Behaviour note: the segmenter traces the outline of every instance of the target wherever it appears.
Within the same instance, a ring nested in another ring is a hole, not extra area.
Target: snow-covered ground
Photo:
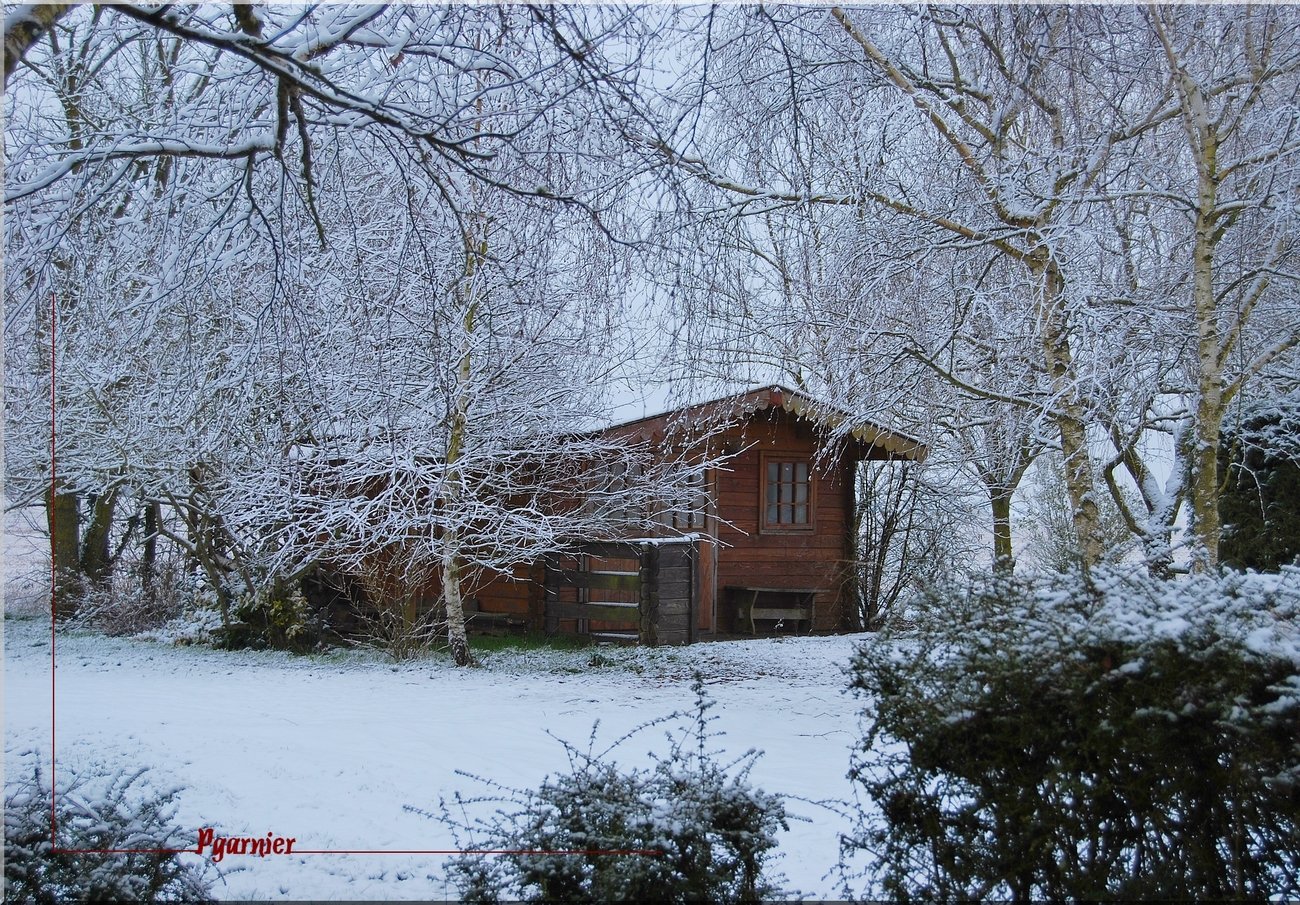
[[[297,850],[436,850],[456,847],[447,828],[403,806],[436,810],[439,796],[484,790],[457,769],[526,789],[566,764],[564,749],[552,735],[583,746],[599,719],[598,741],[609,744],[637,724],[692,705],[691,673],[700,670],[716,703],[718,745],[734,756],[752,747],[765,751],[750,777],[757,786],[798,798],[788,808],[801,817],[781,839],[776,869],[801,893],[814,898],[838,898],[832,874],[844,819],[810,801],[848,798],[848,752],[858,737],[861,702],[846,693],[844,670],[858,637],[719,642],[674,649],[639,648],[500,652],[486,655],[480,668],[458,670],[440,658],[396,665],[375,652],[351,651],[304,657],[271,652],[222,652],[195,646],[62,632],[57,639],[57,753],[59,766],[148,765],[156,787],[184,786],[177,819],[192,830],[215,826],[221,836],[295,836]],[[225,859],[216,892],[220,898],[365,899],[444,898],[453,894],[443,881],[444,856],[388,854],[296,854]],[[6,769],[11,777],[37,760],[48,764],[51,730],[50,632],[47,618],[14,615],[4,622]],[[663,731],[654,729],[618,752],[629,763],[653,746],[663,751]]]

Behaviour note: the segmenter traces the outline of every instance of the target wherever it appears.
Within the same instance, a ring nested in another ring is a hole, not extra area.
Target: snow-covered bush
[[[154,629],[141,632],[134,636],[138,640],[151,641],[180,646],[191,645],[219,646],[224,636],[220,613],[214,609],[198,607],[187,607],[181,614]]]
[[[1300,557],[1300,507],[1295,503],[1300,496],[1300,389],[1285,393],[1263,399],[1246,408],[1239,423],[1225,428],[1220,454],[1220,468],[1223,486],[1218,507],[1224,528],[1220,551],[1222,562],[1233,567],[1273,570]]]
[[[67,902],[108,902],[211,901],[208,881],[200,867],[182,862],[171,850],[196,848],[196,839],[173,825],[178,791],[150,792],[141,781],[145,771],[73,776],[61,768],[58,775],[59,794],[54,809],[58,836],[51,837],[52,806],[50,785],[38,768],[5,788],[4,900],[10,902],[56,903]],[[87,851],[117,850],[115,854],[92,854]]]
[[[751,751],[730,763],[720,763],[709,748],[708,711],[712,706],[697,675],[695,712],[674,715],[640,726],[601,753],[594,753],[594,734],[586,752],[564,741],[571,770],[546,779],[537,790],[518,790],[480,779],[494,790],[490,797],[441,802],[441,820],[452,827],[462,850],[512,852],[500,855],[466,854],[450,862],[448,874],[465,901],[666,902],[755,902],[777,896],[779,879],[763,872],[778,829],[788,829],[782,798],[752,787],[747,778],[758,753]],[[671,735],[668,754],[654,756],[651,768],[622,769],[608,758],[613,750],[644,730],[686,716],[690,720]],[[490,802],[499,808],[491,819],[471,819],[467,810]]]
[[[274,584],[269,587],[240,598],[233,609],[231,622],[222,632],[223,646],[232,649],[244,648],[285,650],[295,653],[308,653],[319,649],[324,644],[323,616],[309,605],[300,589]]]
[[[132,635],[155,629],[181,616],[194,597],[192,590],[184,586],[173,569],[162,569],[153,579],[147,593],[143,589],[138,575],[125,571],[114,572],[106,582],[86,584],[71,621],[73,625],[89,627],[111,636]]]
[[[869,641],[854,658],[852,687],[869,701],[869,728],[850,775],[871,800],[854,835],[845,841],[846,872],[864,855],[874,862],[865,870],[888,897],[930,899],[1257,898],[1300,895],[1300,569],[1273,576],[1233,575],[1164,582],[1118,571],[1093,575],[1092,583],[1061,575],[1033,583],[997,578],[978,588],[932,594],[917,636]]]

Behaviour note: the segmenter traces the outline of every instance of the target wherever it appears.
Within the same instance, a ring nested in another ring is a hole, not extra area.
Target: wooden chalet
[[[581,545],[570,553],[493,580],[472,591],[471,626],[513,627],[659,644],[682,644],[713,637],[784,632],[834,632],[850,625],[854,591],[848,567],[855,554],[852,533],[856,468],[863,460],[923,459],[927,449],[916,439],[869,423],[851,424],[847,414],[781,386],[770,386],[606,428],[610,436],[663,443],[683,424],[701,427],[701,454],[728,454],[727,466],[707,471],[692,503],[677,510],[658,536]]]

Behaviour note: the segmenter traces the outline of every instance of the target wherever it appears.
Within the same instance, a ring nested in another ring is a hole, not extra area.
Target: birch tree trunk
[[[1087,438],[1087,406],[1080,400],[1064,309],[1064,279],[1058,267],[1047,255],[1036,253],[1030,260],[1031,270],[1041,278],[1042,300],[1039,315],[1044,356],[1055,400],[1053,416],[1059,432],[1066,484],[1071,506],[1071,518],[1079,549],[1080,564],[1085,573],[1099,563],[1105,551],[1099,509],[1095,496],[1096,476]]]
[[[473,376],[473,344],[478,306],[474,282],[486,251],[486,238],[480,240],[472,239],[465,266],[465,288],[461,295],[465,305],[462,327],[464,348],[457,369],[453,404],[449,413],[450,423],[445,465],[446,469],[442,506],[451,515],[442,531],[442,583],[449,647],[456,666],[469,666],[473,661],[465,625],[462,583],[464,579],[457,513],[463,501],[464,477],[460,467],[467,437],[471,383]]]
[[[1270,211],[1294,211],[1294,163],[1289,160],[1300,148],[1295,111],[1300,85],[1294,22],[1268,9],[1235,16],[1228,22],[1187,17],[1180,11],[1155,8],[1148,14],[1163,51],[1176,96],[1180,125],[1195,176],[1194,186],[1179,199],[1192,212],[1193,225],[1189,243],[1190,305],[1196,336],[1191,429],[1185,461],[1195,571],[1216,571],[1222,534],[1218,464],[1222,428],[1230,405],[1245,383],[1300,342],[1293,294],[1270,292],[1274,281],[1295,285],[1293,213],[1272,220]],[[1257,336],[1252,322],[1270,302],[1290,308],[1291,314],[1279,316],[1275,307],[1273,330]]]
[[[1218,362],[1221,351],[1213,274],[1214,264],[1213,226],[1204,214],[1215,207],[1215,191],[1213,145],[1211,140],[1207,156],[1198,161],[1199,202],[1201,206],[1197,216],[1193,257],[1193,299],[1197,331],[1197,368],[1196,407],[1190,466],[1189,496],[1191,507],[1190,527],[1196,540],[1193,568],[1212,572],[1218,568],[1220,534],[1218,460],[1221,428],[1224,415],[1224,398],[1222,372]]]
[[[1156,18],[1155,23],[1177,86],[1184,131],[1196,171],[1195,214],[1192,248],[1192,306],[1197,334],[1195,408],[1190,454],[1186,463],[1189,475],[1190,526],[1196,545],[1193,555],[1193,569],[1217,570],[1220,532],[1217,477],[1219,438],[1223,415],[1223,376],[1219,362],[1222,349],[1215,285],[1216,208],[1218,197],[1218,136],[1201,88],[1183,66],[1162,23]]]

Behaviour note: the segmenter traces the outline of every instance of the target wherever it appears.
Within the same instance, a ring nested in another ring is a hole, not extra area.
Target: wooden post
[[[698,616],[697,612],[700,596],[701,568],[700,570],[701,539],[697,537],[689,542],[688,548],[689,552],[690,574],[688,585],[687,616],[687,631],[686,644],[694,644],[698,639]]]
[[[544,558],[530,565],[528,571],[528,622],[527,631],[532,632],[543,632],[545,628],[546,604],[545,588],[547,571]]]
[[[644,546],[640,555],[640,643],[654,646],[658,644],[659,576],[659,549],[657,544],[649,544]]]

